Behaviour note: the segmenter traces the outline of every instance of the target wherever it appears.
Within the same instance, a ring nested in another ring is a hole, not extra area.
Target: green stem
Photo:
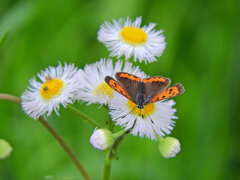
[[[77,167],[79,171],[80,171],[83,176],[85,180],[89,180],[91,179],[87,172],[84,168],[80,162],[78,158],[75,154],[65,142],[61,137],[55,130],[44,118],[40,116],[38,120],[39,120],[44,127],[49,131],[62,147],[67,154]]]
[[[164,139],[165,138],[163,138],[160,136],[156,134],[157,140],[158,138],[159,143],[162,143]]]
[[[108,156],[109,159],[113,159],[115,157],[116,151],[117,148],[120,143],[125,137],[125,136],[131,132],[131,130],[127,130],[126,132],[125,130],[123,134],[121,130],[120,132],[122,133],[118,138],[117,138],[112,146]]]
[[[112,159],[109,158],[110,148],[109,148],[105,151],[104,160],[104,167],[103,171],[102,180],[109,180],[110,178],[111,164]]]
[[[114,124],[115,125],[110,116],[109,114],[108,119],[108,129],[112,132],[114,128]]]
[[[89,123],[96,127],[101,128],[102,128],[102,125],[93,120],[80,111],[78,109],[71,105],[66,106],[73,112],[83,119],[84,120]]]
[[[38,120],[52,135],[58,142],[67,154],[77,167],[80,172],[83,176],[85,180],[90,180],[90,177],[87,172],[82,165],[77,157],[74,153],[61,137],[55,130],[44,118],[40,116]],[[19,105],[21,105],[21,101],[20,98],[17,97],[12,95],[6,94],[0,94],[0,99],[8,100],[11,101],[15,102]]]
[[[111,148],[109,148],[106,150],[105,151],[104,161],[104,165],[102,177],[102,180],[109,180],[110,178],[111,164],[112,160],[116,153],[116,148],[117,148],[119,144],[122,140],[131,130],[126,130],[128,131],[122,130],[118,132],[113,134],[115,140]],[[109,114],[108,121],[108,129],[112,132],[115,126],[115,123],[114,123]],[[108,107],[107,106],[103,106],[107,109],[108,111]],[[135,123],[134,124],[135,126]]]
[[[121,130],[113,134],[113,137],[116,139],[120,136],[124,134],[126,131],[127,130]]]
[[[108,130],[110,130],[112,133],[115,125],[115,124],[112,120],[110,115],[109,113],[106,121],[106,122]],[[105,108],[108,112],[109,110],[107,105],[103,105],[104,109]]]
[[[110,155],[111,148],[107,148],[109,149],[105,150],[104,160],[104,164],[102,176],[102,180],[108,180],[110,179],[111,165],[112,159],[109,158],[109,153]],[[114,124],[112,120],[111,119],[110,115],[108,113],[108,120],[107,118],[108,128],[111,132],[112,131],[114,127]],[[108,110],[108,108],[109,107],[105,106],[104,107]],[[116,135],[113,137],[117,137],[117,135]]]
[[[109,180],[110,178],[111,164],[112,160],[114,157],[116,153],[116,150],[118,146],[120,143],[124,138],[130,131],[130,130],[125,131],[123,130],[118,132],[114,134],[113,135],[117,138],[111,148],[108,148],[105,152],[104,160],[104,164],[103,175],[102,180]]]

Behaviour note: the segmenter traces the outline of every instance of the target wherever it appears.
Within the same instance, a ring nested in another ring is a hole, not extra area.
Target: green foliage
[[[50,65],[56,66],[59,62],[74,62],[80,69],[87,63],[91,63],[108,56],[108,50],[96,40],[98,30],[102,22],[114,18],[143,16],[143,25],[152,22],[157,22],[157,29],[163,29],[167,44],[166,50],[157,62],[148,65],[137,63],[149,75],[161,75],[171,78],[173,83],[182,83],[187,91],[182,95],[175,98],[178,118],[171,136],[177,137],[181,144],[181,151],[174,159],[165,159],[159,154],[157,142],[144,138],[135,137],[131,135],[122,141],[118,149],[119,161],[113,161],[111,178],[115,180],[130,179],[204,180],[239,179],[240,149],[240,123],[237,112],[239,108],[240,77],[239,64],[240,55],[239,22],[238,0],[218,1],[186,0],[138,1],[134,0],[112,1],[108,0],[96,1],[83,1],[69,0],[65,1],[53,0],[23,1],[0,0],[0,93],[10,93],[20,96],[28,84],[28,80],[41,70]],[[48,132],[43,128],[39,122],[34,121],[24,114],[21,108],[10,102],[0,101],[0,137],[8,140],[15,149],[10,157],[0,162],[0,179],[9,180],[44,179],[44,177],[79,177],[79,173],[73,164]],[[103,163],[103,152],[96,150],[90,145],[89,140],[94,128],[77,117],[63,107],[60,111],[60,118],[53,114],[48,120],[57,130],[73,149],[93,179],[100,179]],[[88,105],[75,103],[75,106],[103,125],[107,115],[106,109],[98,109],[98,105]]]
[[[9,31],[10,30],[6,30],[2,36],[0,36],[0,49],[3,44],[6,38]]]

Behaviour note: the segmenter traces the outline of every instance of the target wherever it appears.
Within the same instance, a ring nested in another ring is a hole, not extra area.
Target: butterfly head
[[[137,93],[136,98],[136,102],[137,106],[140,110],[143,109],[146,103],[146,101],[144,97],[144,95],[140,90],[140,93]]]
[[[144,105],[143,104],[139,104],[136,106],[140,109],[143,109]]]

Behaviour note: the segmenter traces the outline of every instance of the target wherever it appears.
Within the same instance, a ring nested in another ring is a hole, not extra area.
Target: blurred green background
[[[119,160],[113,162],[111,178],[115,180],[129,179],[174,180],[213,180],[240,179],[240,121],[238,113],[239,108],[240,78],[240,2],[236,0],[211,1],[205,0],[137,0],[123,0],[119,1],[105,0],[100,1],[94,0],[0,0],[0,38],[9,29],[4,42],[0,44],[0,92],[20,96],[28,85],[28,80],[41,70],[50,65],[55,66],[60,62],[73,62],[82,69],[86,63],[92,63],[103,57],[108,57],[108,50],[96,40],[98,30],[102,22],[129,16],[134,19],[138,16],[143,16],[143,25],[153,21],[157,23],[156,29],[163,29],[167,44],[166,50],[158,61],[148,65],[136,63],[149,75],[163,75],[171,78],[173,83],[181,82],[186,88],[185,94],[175,98],[178,119],[171,135],[178,138],[181,143],[181,152],[174,159],[165,159],[159,154],[157,142],[144,138],[129,136],[119,145]],[[72,178],[82,179],[76,168],[58,144],[40,123],[31,119],[14,103],[0,100],[0,137],[10,142],[14,149],[9,158],[0,161],[0,180],[36,180],[51,176],[65,179]],[[64,138],[77,155],[93,179],[100,179],[102,169],[104,153],[93,148],[89,143],[89,138],[95,128],[87,124],[66,109],[60,108],[60,118],[53,114],[48,120]],[[108,112],[101,108],[97,110],[98,105],[74,104],[91,117],[103,124]]]

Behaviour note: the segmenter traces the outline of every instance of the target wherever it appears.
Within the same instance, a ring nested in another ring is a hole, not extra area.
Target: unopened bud
[[[3,159],[10,155],[10,154],[12,150],[12,148],[8,142],[3,139],[0,139],[0,159]]]
[[[109,130],[105,129],[98,129],[94,131],[90,138],[90,143],[97,149],[104,150],[113,144],[114,140],[113,134]]]
[[[163,157],[167,158],[171,158],[175,157],[177,153],[179,153],[181,149],[180,146],[180,141],[179,143],[178,139],[172,137],[168,137],[164,138],[158,137],[159,143],[159,147],[158,147],[160,152],[163,156]]]

